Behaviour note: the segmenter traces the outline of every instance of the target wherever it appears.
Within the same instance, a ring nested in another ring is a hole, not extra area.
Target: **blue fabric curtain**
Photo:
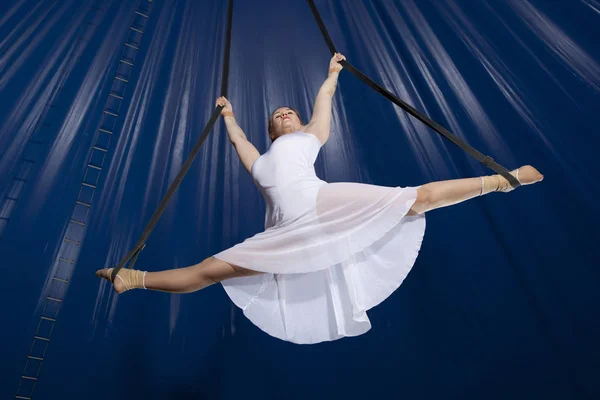
[[[243,317],[218,285],[187,296],[136,290],[118,297],[93,274],[96,269],[114,266],[135,243],[207,121],[219,96],[224,53],[227,1],[45,1],[20,0],[0,3],[0,300],[3,304],[0,393],[4,399],[16,394],[50,290],[67,245],[74,261],[67,271],[68,282],[35,389],[37,398],[255,399],[358,398],[564,399],[600,397],[600,330],[599,215],[594,209],[599,190],[597,117],[600,106],[600,3],[596,0],[560,1],[523,0],[470,2],[465,0],[315,1],[339,51],[368,76],[509,169],[531,163],[545,175],[543,183],[507,194],[495,194],[429,213],[424,244],[415,267],[401,287],[389,299],[369,313],[374,328],[364,336],[311,346],[296,346],[267,336]],[[261,153],[268,149],[267,115],[278,106],[292,105],[308,120],[316,92],[326,76],[330,55],[306,2],[267,1],[234,3],[229,97],[239,122]],[[406,186],[493,173],[343,70],[334,101],[332,133],[316,164],[318,176],[328,181],[352,181],[391,186]],[[222,121],[218,121],[135,266],[153,271],[191,265],[264,229],[264,203],[229,142]],[[106,152],[94,148],[106,111],[116,114]],[[93,179],[96,187],[86,209],[80,204],[82,183]],[[73,232],[74,213],[84,213],[85,224]],[[102,167],[91,177],[90,159]],[[64,244],[75,235],[79,244]],[[128,78],[115,83],[115,75]]]

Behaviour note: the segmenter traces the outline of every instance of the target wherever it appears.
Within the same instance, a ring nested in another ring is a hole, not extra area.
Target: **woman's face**
[[[273,140],[278,137],[282,134],[294,132],[298,130],[303,125],[299,117],[295,111],[287,107],[281,107],[274,111],[271,117],[271,131],[269,134]]]

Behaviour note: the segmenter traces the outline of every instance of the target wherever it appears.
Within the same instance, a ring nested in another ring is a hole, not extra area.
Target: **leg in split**
[[[421,214],[435,209],[457,204],[476,197],[493,192],[507,192],[513,190],[506,179],[500,175],[494,175],[478,178],[471,178],[434,182],[421,186],[418,190],[417,199],[408,215]],[[536,169],[530,166],[524,166],[510,173],[518,179],[522,185],[527,185],[539,182],[543,179],[543,175],[539,173]]]
[[[147,272],[123,268],[119,272],[114,282],[114,289],[118,294],[130,289],[139,288],[144,288],[152,290],[174,293],[188,293],[200,290],[213,284],[231,278],[261,274],[261,272],[254,271],[235,266],[213,257],[209,257],[200,263],[187,267],[155,272]],[[96,271],[96,276],[110,280],[111,269],[104,269]]]

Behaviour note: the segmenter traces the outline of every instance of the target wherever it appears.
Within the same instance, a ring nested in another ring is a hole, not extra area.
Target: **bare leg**
[[[481,195],[497,191],[510,191],[511,189],[506,179],[499,175],[494,175],[481,178],[471,178],[434,182],[421,186],[418,190],[417,200],[411,209],[409,215],[421,214],[435,209],[457,204]],[[518,178],[522,185],[528,185],[541,181],[543,177],[535,168],[528,166],[519,168]],[[511,172],[515,177],[517,170]]]
[[[192,266],[181,268],[156,272],[149,272],[145,273],[139,270],[121,269],[114,281],[114,289],[118,294],[129,289],[146,287],[146,289],[174,293],[188,293],[200,290],[215,283],[228,279],[236,277],[257,275],[262,273],[235,266],[213,257],[209,257],[200,263]],[[96,275],[109,281],[111,269],[97,270]]]

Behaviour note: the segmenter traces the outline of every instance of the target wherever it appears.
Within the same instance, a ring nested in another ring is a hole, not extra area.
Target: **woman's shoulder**
[[[315,138],[319,141],[320,145],[324,145],[324,141],[320,138],[325,136],[325,135],[318,131],[315,126],[310,125],[312,124],[308,124],[303,126],[297,131],[299,132],[308,135],[312,136]]]

